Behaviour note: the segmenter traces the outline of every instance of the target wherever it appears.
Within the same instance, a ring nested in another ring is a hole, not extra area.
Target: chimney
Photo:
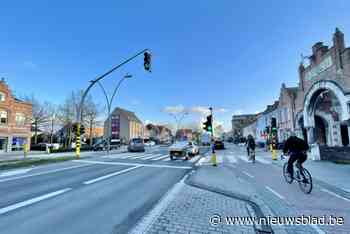
[[[345,48],[344,34],[338,29],[340,28],[336,28],[335,32],[333,36],[333,43],[337,50],[338,49],[341,53]]]

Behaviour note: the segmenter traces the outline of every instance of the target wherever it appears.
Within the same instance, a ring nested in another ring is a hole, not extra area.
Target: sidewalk
[[[344,191],[350,195],[350,164],[338,164],[328,161],[315,161],[309,158],[304,164],[305,168],[309,170],[313,178],[332,186],[336,187]],[[271,151],[266,152],[265,150],[257,148],[256,153],[256,160],[262,159],[269,162],[282,167],[284,163],[288,161],[288,156],[283,160],[280,159],[281,151],[277,151],[278,160],[272,160]],[[242,154],[246,155],[246,149],[243,147],[236,146],[237,150],[241,150]]]

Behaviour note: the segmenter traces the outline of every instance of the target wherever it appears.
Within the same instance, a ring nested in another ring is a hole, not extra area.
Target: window
[[[1,102],[5,101],[5,94],[2,92],[0,92],[0,100]]]
[[[1,110],[0,113],[0,124],[7,124],[7,111]]]
[[[25,121],[26,119],[24,114],[22,113],[16,113],[15,119],[16,123],[17,126],[21,126],[25,125]]]

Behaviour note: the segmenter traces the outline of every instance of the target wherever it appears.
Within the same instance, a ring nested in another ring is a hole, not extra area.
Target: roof
[[[135,114],[135,113],[118,107],[113,111],[113,113],[118,112],[122,115],[124,115],[128,120],[138,122],[142,124],[142,122]]]
[[[270,105],[268,105],[266,109],[263,113],[266,114],[271,112],[277,109],[279,104],[279,101],[275,101],[274,104]]]

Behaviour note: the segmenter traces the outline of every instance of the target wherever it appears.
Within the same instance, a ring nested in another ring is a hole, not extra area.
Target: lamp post
[[[179,113],[182,115],[178,116],[174,113],[170,113],[170,115],[174,117],[176,125],[175,138],[176,140],[176,134],[179,129],[181,125],[180,125],[182,121],[185,117],[186,116],[189,114],[186,110],[185,112]]]
[[[110,151],[110,144],[112,131],[111,124],[112,120],[111,111],[113,100],[121,84],[125,79],[128,79],[132,77],[132,75],[128,74],[126,74],[117,84],[113,92],[111,97],[109,98],[107,93],[101,82],[97,81],[98,84],[101,88],[105,96],[107,104],[108,115],[107,134],[107,145],[108,143],[107,150],[108,155]]]

